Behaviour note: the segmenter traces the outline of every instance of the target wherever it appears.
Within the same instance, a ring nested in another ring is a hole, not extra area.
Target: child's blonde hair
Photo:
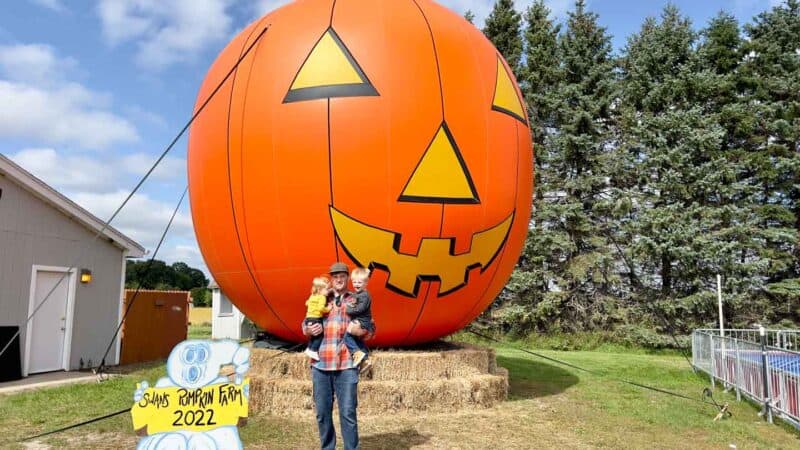
[[[311,295],[317,295],[321,293],[323,289],[329,288],[330,284],[328,277],[320,276],[321,277],[316,277],[312,280]]]
[[[366,268],[359,267],[352,270],[351,275],[351,279],[367,280],[368,279],[370,274],[370,270]]]

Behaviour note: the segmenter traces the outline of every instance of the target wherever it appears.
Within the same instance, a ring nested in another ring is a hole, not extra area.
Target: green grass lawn
[[[745,402],[736,403],[734,395],[717,390],[714,395],[718,402],[730,402],[734,417],[713,423],[716,411],[706,405],[642,389],[559,365],[506,346],[497,348],[499,365],[510,369],[510,400],[490,409],[476,409],[445,414],[422,413],[361,416],[359,423],[363,448],[486,448],[492,446],[511,448],[734,448],[800,448],[800,434],[788,426],[767,424],[757,416],[758,407]],[[74,385],[0,397],[0,448],[8,447],[1,441],[17,439],[130,407],[136,382],[146,379],[152,383],[165,374],[163,364],[142,368],[100,384]],[[638,352],[617,353],[613,352],[536,350],[542,354],[615,377],[659,387],[699,399],[709,380],[693,375],[684,358],[676,355],[650,355]],[[312,448],[318,445],[315,422],[310,412],[307,418],[255,417],[240,431],[246,448]],[[60,448],[132,448],[136,443],[128,413],[58,435],[40,439],[38,443]]]
[[[210,323],[203,323],[199,324],[190,324],[188,328],[188,339],[210,339],[212,332],[212,328]]]

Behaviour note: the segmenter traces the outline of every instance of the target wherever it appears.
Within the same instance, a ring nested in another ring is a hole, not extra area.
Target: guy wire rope
[[[105,369],[106,365],[106,358],[130,311],[143,285],[143,281],[140,280],[134,293],[128,304],[124,314],[119,323],[108,345],[95,374],[101,376]],[[183,202],[188,190],[188,185],[184,190],[178,202],[167,225],[163,232],[151,258],[146,263],[143,274],[141,278],[145,280],[149,273],[152,265],[178,212]]]
[[[699,375],[689,358],[687,350],[681,346],[675,335],[672,325],[663,315],[658,308],[652,307],[651,309],[659,319],[665,327],[666,330],[670,335],[675,344],[675,348],[680,352],[694,373]],[[604,234],[611,240],[624,263],[628,268],[631,278],[631,280],[636,287],[641,287],[641,283],[635,272],[633,265],[628,259],[618,243],[614,238],[610,231],[605,227],[603,230]],[[607,224],[604,220],[604,224],[607,225]]]
[[[515,349],[549,361],[592,374],[599,377],[649,390],[676,397],[713,406],[721,411],[722,407],[714,401],[711,393],[704,390],[703,394],[703,398],[699,399],[663,389],[619,378],[614,377],[589,369],[584,368],[568,362],[562,361],[558,359],[546,356],[514,345],[510,346]],[[487,340],[503,344],[500,340],[476,331],[470,326],[467,330],[470,333]],[[704,397],[712,398],[713,404],[704,400]]]
[[[185,132],[238,67],[251,50],[259,41],[271,26],[267,24],[242,54],[225,76],[219,83],[208,97],[192,116],[182,129],[175,137],[122,203],[103,226],[83,248],[80,255],[74,261],[58,281],[15,333],[11,337],[7,343],[0,350],[0,356],[2,356],[14,340],[20,335],[22,328],[26,326],[34,316],[49,299],[54,291],[69,274],[72,270],[76,268],[88,249],[110,225],[111,223],[161,162],[172,149]]]
[[[120,415],[127,412],[130,412],[131,408],[127,408],[98,417],[56,429],[30,436],[14,441],[7,441],[0,444],[19,443],[66,431]],[[285,349],[279,349],[277,353],[266,358],[264,360],[269,360],[293,351],[307,344],[305,343],[300,343]]]

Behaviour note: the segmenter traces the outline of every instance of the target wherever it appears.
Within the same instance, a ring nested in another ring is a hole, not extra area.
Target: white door
[[[29,350],[28,374],[65,369],[64,361],[68,323],[68,302],[70,295],[71,279],[72,273],[38,270],[34,272],[35,282],[30,314],[34,312],[38,306],[42,305],[32,318],[28,330],[30,334],[28,352]]]

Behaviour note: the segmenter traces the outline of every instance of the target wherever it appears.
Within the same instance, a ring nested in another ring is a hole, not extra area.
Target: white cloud
[[[90,155],[64,151],[58,152],[52,148],[28,148],[8,156],[25,169],[48,184],[61,191],[99,193],[111,191],[122,187],[127,188],[133,187],[131,183],[140,179],[154,164],[157,156],[143,153],[136,153],[124,155]],[[150,187],[155,182],[177,182],[173,184],[186,185],[186,160],[182,158],[166,156],[146,181]]]
[[[78,67],[75,59],[58,57],[50,46],[37,44],[16,45],[0,45],[0,134],[0,138],[7,137],[22,138],[51,145],[58,144],[75,144],[88,148],[104,148],[119,142],[132,142],[138,139],[136,129],[129,121],[109,111],[112,99],[109,95],[92,91],[78,83],[69,81],[65,78]]]
[[[29,148],[8,156],[14,161],[28,171],[48,184],[59,189],[70,190],[89,190],[94,191],[112,188],[115,184],[116,178],[106,165],[92,157],[76,155],[67,156],[59,155],[53,148]]]
[[[39,44],[22,44],[16,45],[0,46],[0,73],[9,80],[39,84],[50,84],[63,80],[65,75],[77,68],[77,62],[71,58],[58,58],[50,46]]]
[[[99,0],[98,9],[104,34],[113,46],[127,41],[136,41],[138,48],[136,59],[141,66],[157,70],[177,62],[190,60],[212,44],[225,40],[229,35],[232,19],[226,10],[232,0],[177,0],[166,2],[158,0]]]
[[[159,164],[152,174],[150,175],[150,179],[163,181],[180,180],[185,180],[187,172],[187,163],[185,159],[171,156],[166,156]],[[135,153],[124,156],[121,161],[121,165],[120,169],[139,177],[143,176],[152,166],[159,155],[154,155],[142,153]]]
[[[167,120],[158,114],[147,110],[137,105],[126,105],[124,108],[125,114],[132,119],[141,123],[145,123],[163,130],[167,130],[168,126]]]
[[[105,148],[117,142],[132,142],[138,139],[137,133],[133,125],[126,120],[104,109],[108,102],[106,97],[90,91],[78,84],[69,84],[53,89],[41,88],[0,80],[0,96],[3,100],[0,104],[0,137],[13,137],[26,138],[52,144],[66,143],[79,145],[88,148]]]
[[[180,192],[175,192],[175,203],[160,201],[142,193],[135,194],[114,220],[111,225],[152,251],[155,247],[170,219],[179,198]],[[80,192],[69,194],[71,199],[94,214],[102,220],[108,220],[130,193],[124,190],[118,190],[113,192],[100,193]],[[170,229],[168,235],[170,239],[183,238],[194,238],[192,222],[187,206],[189,200],[185,198],[183,206],[176,216]]]
[[[62,3],[58,0],[29,0],[33,3],[38,5],[58,12],[65,11],[65,8]]]
[[[290,2],[292,0],[256,0],[253,6],[254,11],[256,16],[260,17]]]

